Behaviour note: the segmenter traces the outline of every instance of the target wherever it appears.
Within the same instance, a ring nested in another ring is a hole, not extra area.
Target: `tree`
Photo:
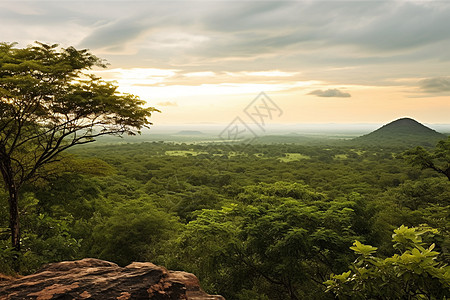
[[[394,247],[399,253],[384,259],[372,256],[378,248],[369,245],[365,245],[356,240],[351,248],[359,257],[348,272],[337,275],[332,275],[330,280],[326,281],[327,291],[335,294],[338,299],[446,299],[450,296],[450,267],[437,260],[440,253],[434,250],[436,244],[427,245],[423,240],[423,236],[437,233],[437,229],[427,228],[409,228],[403,225],[394,231],[393,237]]]
[[[19,191],[24,184],[38,178],[45,166],[58,160],[58,154],[72,146],[93,142],[98,136],[109,135],[137,134],[142,129],[151,125],[149,118],[156,109],[152,107],[143,108],[144,101],[133,95],[118,93],[116,86],[86,72],[95,66],[106,67],[103,61],[85,50],[78,50],[72,47],[59,49],[57,44],[49,45],[40,43],[22,48],[15,48],[16,44],[0,43],[0,169],[9,198],[10,225],[12,245],[15,250],[20,251],[19,210]]]
[[[91,229],[92,234],[84,243],[85,256],[109,260],[124,266],[129,264],[134,261],[151,261],[156,263],[160,260],[165,259],[163,255],[168,246],[168,240],[174,236],[180,226],[176,218],[172,215],[158,208],[149,197],[142,197],[136,200],[132,200],[125,202],[113,202],[110,204],[104,204],[105,213],[99,216],[90,223],[93,225]]]
[[[324,195],[311,190],[308,186],[297,183],[278,182],[271,184],[260,183],[259,185],[248,186],[236,197],[237,203],[225,205],[221,210],[205,209],[198,212],[196,219],[187,224],[178,241],[175,251],[174,260],[177,266],[195,273],[210,292],[225,294],[226,298],[253,299],[257,298],[240,296],[251,292],[270,299],[314,299],[314,295],[323,291],[323,281],[333,272],[344,269],[349,264],[346,244],[356,237],[353,227],[357,195],[352,195],[348,199],[330,200]]]
[[[431,169],[441,174],[445,175],[450,182],[450,136],[447,140],[443,140],[439,141],[432,153],[423,148],[419,146],[414,149],[409,150],[403,153],[403,157],[409,162],[413,165],[421,167],[423,169]]]

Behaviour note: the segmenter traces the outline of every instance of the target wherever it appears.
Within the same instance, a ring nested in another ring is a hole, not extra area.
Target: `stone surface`
[[[119,300],[152,299],[158,300],[173,299],[198,300],[225,300],[220,296],[207,295],[200,287],[198,279],[192,274],[178,271],[171,271],[151,263],[133,263],[123,268],[113,263],[96,259],[89,258],[87,259],[49,264],[34,274],[17,279],[7,278],[0,282],[0,300],[32,299],[40,300],[99,299],[115,299]]]
[[[13,280],[14,278],[15,277],[8,276],[0,273],[0,282],[3,281]]]

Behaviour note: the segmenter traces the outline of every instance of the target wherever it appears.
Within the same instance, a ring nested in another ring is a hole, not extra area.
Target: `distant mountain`
[[[176,135],[186,135],[190,136],[199,135],[203,135],[204,133],[200,131],[186,130],[182,131],[180,131],[175,134]]]
[[[378,129],[366,135],[353,139],[352,142],[360,144],[370,145],[391,146],[403,146],[412,147],[421,145],[424,146],[434,146],[439,140],[448,138],[446,136],[410,118],[401,118],[385,125]]]

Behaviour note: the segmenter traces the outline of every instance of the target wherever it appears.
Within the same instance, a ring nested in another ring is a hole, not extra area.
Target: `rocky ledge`
[[[153,299],[157,300],[174,299],[199,300],[225,300],[222,296],[214,296],[206,294],[200,287],[198,279],[192,274],[184,272],[171,271],[151,263],[133,263],[123,268],[111,262],[89,258],[76,261],[70,261],[48,264],[35,274],[12,280],[6,280],[0,281],[0,300],[30,299],[45,300],[58,299],[62,300],[77,299],[103,300],[112,299],[122,300]]]

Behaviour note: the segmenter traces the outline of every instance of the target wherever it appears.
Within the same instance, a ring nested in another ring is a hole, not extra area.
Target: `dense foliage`
[[[51,173],[49,166],[55,163],[60,157],[60,153],[73,146],[93,142],[97,137],[108,135],[136,134],[141,129],[149,126],[151,113],[157,109],[143,107],[144,101],[135,96],[117,93],[117,86],[87,73],[94,66],[105,66],[101,60],[87,51],[73,48],[59,49],[57,44],[49,45],[40,43],[23,48],[17,48],[15,44],[0,43],[0,171],[8,197],[11,240],[14,249],[20,252],[19,192],[26,183],[38,179]]]
[[[439,232],[435,229],[425,228],[410,228],[402,226],[394,231],[393,237],[394,247],[398,252],[392,256],[384,259],[372,256],[378,248],[362,244],[355,240],[354,247],[349,247],[359,255],[358,259],[353,263],[350,271],[337,275],[333,275],[326,283],[328,287],[327,291],[332,292],[340,298],[351,299],[447,299],[450,295],[450,267],[438,261],[439,252],[433,251],[436,244],[426,245],[423,240],[422,236],[428,234],[435,234]]]
[[[405,152],[404,155],[409,162],[414,165],[419,166],[423,169],[431,169],[446,176],[450,181],[450,139],[439,141],[434,151],[430,153],[430,152],[420,146]]]
[[[111,260],[123,265],[135,260],[156,262],[171,268],[195,272],[208,292],[222,294],[228,299],[323,299],[365,297],[385,278],[369,277],[379,272],[373,268],[383,269],[391,285],[379,288],[378,293],[388,293],[404,281],[394,272],[404,259],[420,253],[436,274],[444,274],[443,267],[449,260],[449,234],[450,184],[445,176],[430,169],[421,170],[404,159],[404,148],[383,148],[339,146],[306,146],[290,144],[256,145],[180,144],[150,143],[87,146],[73,149],[70,158],[75,169],[62,171],[43,180],[26,185],[22,192],[20,211],[24,224],[22,273],[32,272],[43,263],[90,256]],[[6,236],[0,235],[0,267],[3,272],[10,272],[11,249]],[[448,286],[448,274],[426,285],[434,290],[429,299],[442,299]],[[402,236],[414,236],[427,226],[432,227],[423,238],[407,245],[398,239]],[[3,203],[0,207],[2,234],[7,230],[6,194],[0,194]],[[369,275],[347,282],[360,268],[367,268]],[[368,281],[374,284],[364,290],[358,287]],[[393,245],[391,234],[403,224],[407,226],[397,230]],[[384,299],[398,299],[393,292]],[[421,273],[413,274],[421,285]],[[356,254],[349,248],[353,243]],[[364,248],[371,250],[363,256]]]

